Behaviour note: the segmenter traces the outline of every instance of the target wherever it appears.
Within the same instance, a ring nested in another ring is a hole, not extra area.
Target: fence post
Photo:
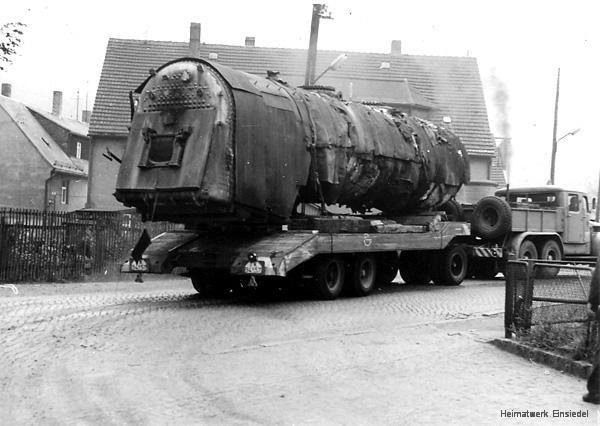
[[[0,282],[6,279],[5,274],[6,276],[6,269],[5,267],[7,263],[7,253],[6,255],[7,249],[6,238],[5,223],[5,219],[3,215],[0,218]]]
[[[529,330],[531,327],[531,320],[533,296],[533,292],[535,272],[535,259],[528,259],[527,264],[526,283],[524,295],[523,323],[523,328]]]
[[[515,292],[514,273],[514,269],[516,266],[512,261],[508,261],[506,266],[505,289],[505,314],[504,318],[505,338],[512,338],[512,333],[511,331],[514,324],[514,302]]]

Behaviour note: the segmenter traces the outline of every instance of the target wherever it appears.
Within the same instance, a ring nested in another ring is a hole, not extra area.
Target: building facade
[[[87,198],[88,163],[89,157],[90,141],[87,135],[88,125],[67,119],[27,106],[4,95],[0,95],[0,145],[5,166],[0,169],[0,207],[31,209],[51,211],[71,211],[84,208]]]

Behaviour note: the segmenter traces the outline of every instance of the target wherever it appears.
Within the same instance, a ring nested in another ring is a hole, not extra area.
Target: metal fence
[[[508,261],[506,271],[505,326],[505,334],[507,338],[516,336],[535,340],[538,345],[544,347],[546,342],[549,348],[581,353],[591,351],[597,344],[596,321],[591,321],[588,315],[587,301],[593,265],[535,260]]]
[[[588,265],[576,265],[565,262],[549,262],[537,260],[508,261],[506,271],[505,327],[508,338],[512,332],[528,330],[535,325],[569,323],[584,323],[588,321],[587,300],[591,275],[593,268]]]
[[[0,208],[0,283],[76,281],[87,277],[94,279],[105,277],[113,277],[118,273],[120,264],[127,256],[145,227],[152,237],[164,231],[180,226],[165,222],[143,223],[137,214],[130,212],[48,212],[29,210]]]

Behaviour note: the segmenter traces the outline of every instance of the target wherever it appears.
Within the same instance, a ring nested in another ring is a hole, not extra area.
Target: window
[[[575,194],[569,194],[569,211],[576,212],[578,212],[580,210],[579,205],[579,200],[577,195]]]
[[[81,146],[82,148],[81,142],[77,142],[76,147],[76,158],[81,159]]]
[[[470,167],[471,181],[487,181],[490,179],[490,175],[491,161],[489,157],[473,157],[475,156],[469,158]]]
[[[62,181],[61,190],[61,203],[64,204],[68,204],[69,188],[69,182],[68,180],[64,180]]]
[[[588,197],[584,195],[583,197],[583,201],[585,209],[585,210],[587,213],[591,213],[591,211],[589,203]]]

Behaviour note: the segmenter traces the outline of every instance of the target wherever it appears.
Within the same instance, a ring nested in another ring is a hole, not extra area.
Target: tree
[[[0,27],[0,71],[4,70],[6,65],[11,63],[11,56],[17,53],[17,48],[21,45],[23,32],[22,30],[25,26],[25,24],[18,22],[11,22],[5,24]]]

